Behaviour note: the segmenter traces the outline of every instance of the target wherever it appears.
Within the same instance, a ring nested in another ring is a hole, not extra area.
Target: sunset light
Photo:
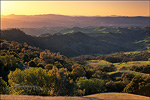
[[[150,96],[150,0],[2,0],[0,6],[1,10],[0,31],[0,96],[1,100],[15,100],[19,99],[26,100],[94,100],[149,100]]]
[[[149,16],[149,1],[1,1],[1,15],[8,15],[12,14],[21,15],[28,15],[47,14],[55,14],[79,16],[81,15],[84,16],[108,16],[112,15],[129,16]]]

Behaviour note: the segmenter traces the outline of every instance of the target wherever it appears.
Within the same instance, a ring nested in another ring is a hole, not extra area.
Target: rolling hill
[[[66,96],[56,96],[58,97],[54,96],[37,96],[21,95],[1,95],[1,99],[4,100],[13,100],[11,99],[23,100],[21,99],[26,100],[30,99],[35,100],[39,99],[42,100],[61,100],[59,99],[64,100],[148,100],[150,99],[149,97],[137,95],[125,93],[99,93],[101,94],[96,94],[79,97],[75,96],[74,97]]]
[[[150,35],[148,30],[145,30],[141,28],[136,29],[132,30],[126,30],[126,28],[122,28],[122,33],[111,33],[103,34],[103,33],[96,35],[96,36],[91,33],[87,34],[81,33],[83,32],[78,32],[67,34],[57,34],[40,37],[33,36],[25,34],[24,32],[18,29],[14,29],[4,30],[1,31],[1,38],[10,41],[16,41],[22,43],[26,42],[28,44],[32,46],[38,47],[42,49],[48,49],[52,51],[53,52],[59,52],[64,55],[70,57],[84,55],[104,54],[125,51],[132,51],[140,49],[144,48],[143,47],[142,45],[140,48],[140,44],[136,43],[136,41],[139,41],[144,39]]]

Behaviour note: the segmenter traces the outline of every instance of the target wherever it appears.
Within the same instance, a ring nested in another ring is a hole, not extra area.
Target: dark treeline
[[[137,51],[131,52],[123,52],[111,54],[106,55],[94,56],[88,55],[84,55],[76,57],[72,57],[71,59],[78,62],[78,63],[85,64],[83,63],[89,60],[105,60],[112,63],[121,63],[131,61],[146,61],[150,60],[150,54],[149,49],[150,51],[149,47],[148,50]]]

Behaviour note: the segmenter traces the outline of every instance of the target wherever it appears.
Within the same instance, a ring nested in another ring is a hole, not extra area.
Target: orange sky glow
[[[48,14],[59,14],[63,15],[80,16],[108,16],[112,15],[125,16],[150,16],[150,4],[149,6],[150,1],[1,1],[1,15],[8,15],[12,14],[19,15],[29,15]]]

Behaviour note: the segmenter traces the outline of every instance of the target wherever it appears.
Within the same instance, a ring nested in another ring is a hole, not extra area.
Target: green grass
[[[109,72],[108,74],[113,77],[122,77],[120,76],[124,73],[128,73],[136,75],[142,75],[142,76],[146,75],[146,76],[150,74],[148,74],[142,73],[129,70],[131,68],[129,67],[135,66],[139,66],[146,65],[150,64],[150,61],[131,61],[124,63],[111,63],[107,61],[103,60],[91,60],[87,61],[86,65],[88,65],[94,68],[105,66],[107,66],[111,64],[113,64],[116,68],[117,70],[113,72]]]
[[[87,61],[86,65],[92,66],[94,68],[100,67],[107,66],[111,64],[113,64],[109,62],[104,60],[90,60],[88,61]]]
[[[150,61],[130,61],[126,63],[114,63],[112,64],[116,66],[114,67],[116,67],[118,71],[121,70],[122,67],[125,67],[127,71],[128,69],[129,71],[130,67],[135,66],[139,66],[146,65],[150,64]]]
[[[107,61],[103,60],[90,60],[86,62],[86,65],[88,65],[94,68],[100,67],[107,66],[111,64],[113,64],[117,69],[117,71],[121,71],[123,70],[122,66],[123,68],[124,66],[125,70],[129,70],[131,68],[129,67],[135,66],[139,66],[146,65],[150,64],[150,61],[132,61],[121,63],[111,63]]]

